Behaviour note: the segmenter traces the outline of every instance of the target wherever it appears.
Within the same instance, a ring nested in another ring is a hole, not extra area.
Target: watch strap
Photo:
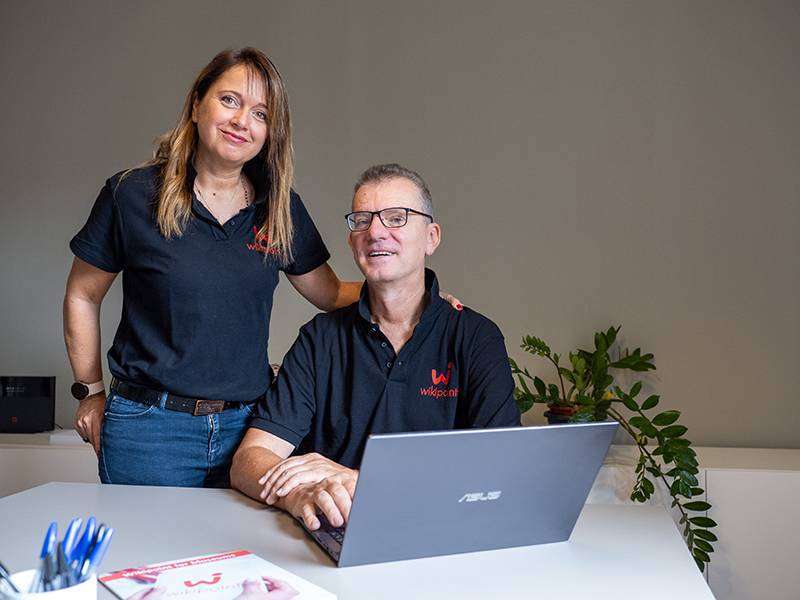
[[[100,379],[100,381],[89,384],[85,384],[88,389],[87,397],[97,394],[105,390],[104,381]]]

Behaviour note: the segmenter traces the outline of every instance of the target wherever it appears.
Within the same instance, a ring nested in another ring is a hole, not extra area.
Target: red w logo
[[[438,375],[435,369],[431,370],[432,381],[434,385],[437,385],[443,383],[446,385],[449,385],[453,365],[451,361],[448,365],[446,374],[442,374]]]
[[[189,580],[184,580],[184,585],[187,587],[194,587],[201,584],[209,585],[213,585],[219,582],[221,578],[221,573],[213,573],[211,581],[200,580],[193,582]]]
[[[259,252],[269,254],[278,254],[281,249],[270,246],[269,238],[266,236],[260,236],[258,226],[253,226],[254,239],[253,243],[248,243],[246,248]]]

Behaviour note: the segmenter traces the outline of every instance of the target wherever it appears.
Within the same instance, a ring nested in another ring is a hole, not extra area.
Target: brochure
[[[99,577],[99,581],[121,600],[303,600],[335,600],[335,595],[245,550],[238,550],[220,554],[208,555],[126,569],[105,574]]]

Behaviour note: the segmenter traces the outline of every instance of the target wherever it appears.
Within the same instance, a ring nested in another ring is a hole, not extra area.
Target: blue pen
[[[75,574],[70,564],[69,558],[76,541],[77,535],[83,519],[78,518],[74,518],[69,524],[62,541],[56,545],[57,568],[57,574],[55,584],[55,589],[67,588],[75,583]]]
[[[64,535],[62,542],[65,557],[68,561],[74,546],[77,540],[79,530],[82,523],[82,519],[76,516],[69,524]]]
[[[35,574],[28,593],[34,593],[39,592],[42,585],[46,558],[54,549],[57,536],[57,523],[52,521],[47,530],[40,553],[40,566]]]
[[[95,517],[91,516],[87,519],[83,533],[74,546],[68,558],[70,565],[74,568],[79,569],[86,557],[94,538],[96,527],[96,522]]]
[[[82,565],[79,573],[78,582],[85,581],[93,571],[95,571],[104,558],[114,532],[113,528],[102,526],[98,529],[98,534],[96,537],[96,541]],[[101,528],[105,530],[100,533]]]

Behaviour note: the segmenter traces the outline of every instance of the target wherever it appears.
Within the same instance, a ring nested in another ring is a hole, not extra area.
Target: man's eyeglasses
[[[369,229],[374,216],[377,215],[384,226],[388,228],[398,228],[407,225],[409,213],[427,217],[431,222],[435,221],[431,215],[410,208],[400,207],[391,207],[376,211],[358,211],[349,213],[345,216],[348,226],[351,231],[364,231]]]

